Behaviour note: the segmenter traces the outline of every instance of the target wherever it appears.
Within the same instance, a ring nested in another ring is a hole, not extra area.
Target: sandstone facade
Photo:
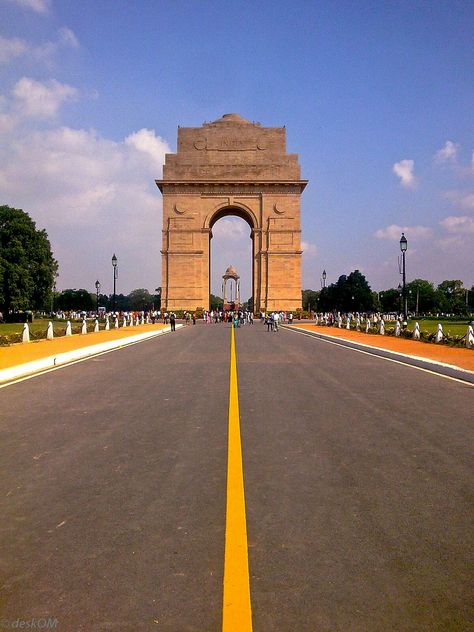
[[[295,310],[301,307],[301,241],[300,196],[308,181],[301,179],[297,155],[286,153],[285,128],[266,128],[257,123],[252,123],[235,114],[226,114],[221,119],[198,128],[178,128],[178,146],[176,154],[167,154],[163,171],[163,179],[155,181],[163,195],[162,294],[162,305],[165,310],[209,308],[210,280],[210,249],[213,226],[218,219],[231,215],[245,219],[251,228],[253,271],[252,293],[255,311],[276,309]]]

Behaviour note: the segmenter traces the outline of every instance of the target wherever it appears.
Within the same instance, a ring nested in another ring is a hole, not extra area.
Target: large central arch
[[[308,181],[301,180],[297,156],[286,152],[285,128],[263,128],[257,123],[251,123],[235,114],[229,114],[212,123],[208,123],[199,128],[178,128],[178,150],[176,154],[167,154],[162,180],[156,181],[163,195],[162,298],[163,308],[167,310],[209,308],[210,269],[210,242],[213,226],[218,219],[231,215],[243,218],[251,227],[252,249],[252,293],[255,311],[279,309],[295,310],[301,307],[301,255],[300,196]]]
[[[238,203],[234,203],[233,207],[225,203],[212,214],[209,219],[209,227],[210,231],[209,236],[209,294],[211,294],[211,278],[212,266],[211,266],[212,230],[216,222],[225,217],[238,217],[244,220],[248,225],[250,229],[250,238],[252,242],[252,261],[251,296],[254,302],[256,282],[255,278],[256,274],[255,257],[255,240],[254,238],[255,230],[258,226],[258,221],[250,209]]]

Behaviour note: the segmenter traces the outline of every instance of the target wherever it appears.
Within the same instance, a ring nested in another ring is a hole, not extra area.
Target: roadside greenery
[[[51,294],[57,272],[58,265],[53,256],[50,243],[46,231],[37,229],[34,221],[22,210],[3,205],[0,209],[0,311],[7,316],[10,311],[25,310],[35,310],[47,308],[51,302]]]

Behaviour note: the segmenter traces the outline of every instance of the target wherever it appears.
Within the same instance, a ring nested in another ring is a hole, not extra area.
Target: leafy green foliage
[[[373,294],[369,285],[365,277],[358,269],[349,274],[349,276],[344,275],[340,276],[337,282],[326,287],[319,291],[318,310],[323,311],[362,312],[373,310],[375,306]]]
[[[39,309],[44,308],[50,304],[54,281],[57,274],[58,265],[52,254],[51,247],[46,230],[37,230],[35,222],[23,210],[14,208],[5,205],[0,207],[0,307],[5,313],[10,310]]]
[[[95,297],[85,289],[67,289],[58,294],[55,301],[56,308],[61,310],[68,311],[72,310],[77,311],[87,311],[95,309]]]
[[[223,300],[221,297],[210,294],[210,310],[222,308],[223,304]]]

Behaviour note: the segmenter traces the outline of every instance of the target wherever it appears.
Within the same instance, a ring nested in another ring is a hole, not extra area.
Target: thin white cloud
[[[474,193],[463,191],[449,191],[445,193],[445,197],[456,207],[466,210],[474,210]]]
[[[416,179],[414,175],[414,160],[408,159],[404,159],[394,164],[392,168],[394,174],[400,178],[400,184],[405,188],[413,188],[417,183]]]
[[[43,14],[48,12],[50,7],[50,0],[7,0],[10,2],[22,8],[30,9],[38,13],[43,13]]]
[[[36,46],[21,39],[17,38],[8,38],[0,36],[0,63],[8,63],[17,58],[22,57],[51,66],[54,58],[61,49],[68,48],[77,49],[80,45],[76,36],[70,28],[66,27],[61,27],[58,31],[58,36],[56,40],[52,41],[48,41]]]
[[[67,47],[75,48],[79,48],[79,42],[75,34],[70,28],[66,27],[61,27],[58,32],[59,36],[59,43]]]
[[[460,145],[449,140],[447,140],[443,148],[437,151],[434,157],[435,162],[440,163],[452,162],[456,160],[458,150]]]
[[[449,216],[440,222],[441,226],[450,233],[461,234],[474,234],[474,218],[466,216]]]
[[[302,241],[301,244],[301,248],[306,256],[312,257],[316,256],[318,251],[316,245],[306,241]]]
[[[8,38],[0,36],[0,63],[7,63],[11,60],[25,53],[29,49],[28,45],[25,41],[18,38]]]
[[[393,224],[385,228],[375,231],[375,236],[379,239],[399,240],[403,232],[408,239],[422,239],[432,237],[432,229],[424,226],[403,226],[405,227]]]
[[[47,118],[54,117],[57,113],[59,108],[64,102],[74,100],[78,95],[77,89],[69,85],[60,83],[56,80],[52,80],[43,83],[23,76],[14,87],[13,92],[16,99],[16,106],[20,115],[27,118]]]
[[[237,241],[248,236],[250,230],[246,222],[238,218],[226,217],[218,221],[214,226],[212,230],[213,234],[213,237],[223,237],[231,241]]]

